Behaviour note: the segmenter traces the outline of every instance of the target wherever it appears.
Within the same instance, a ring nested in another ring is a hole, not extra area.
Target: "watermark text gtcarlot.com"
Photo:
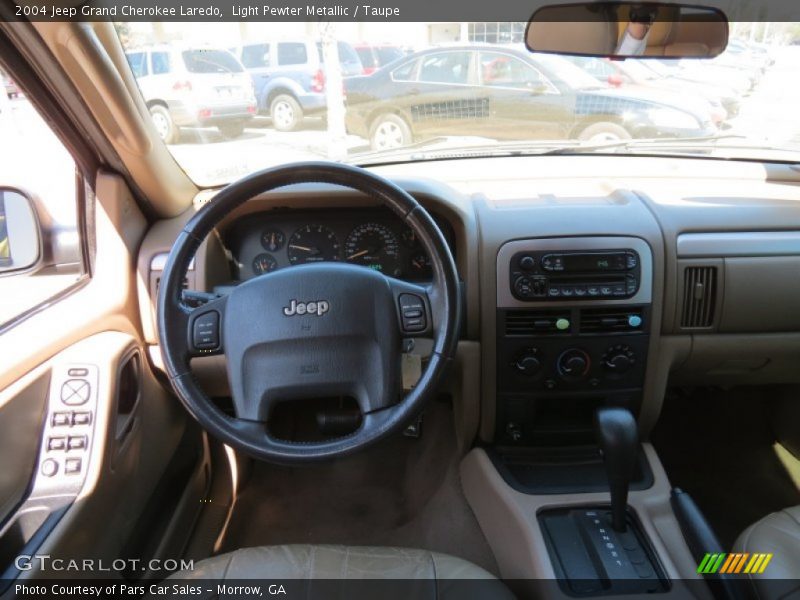
[[[194,569],[194,561],[181,559],[153,559],[146,561],[139,559],[126,559],[120,558],[112,560],[94,559],[95,558],[74,559],[53,558],[49,555],[20,555],[15,558],[15,567],[21,571],[29,571],[35,569],[43,571],[62,572],[118,573],[136,571],[168,571],[190,571]]]

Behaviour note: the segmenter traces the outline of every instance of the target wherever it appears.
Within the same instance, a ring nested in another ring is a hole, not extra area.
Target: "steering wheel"
[[[260,171],[228,185],[190,219],[176,239],[161,277],[157,323],[162,359],[176,396],[205,430],[227,444],[255,458],[286,464],[316,461],[350,454],[406,426],[432,395],[456,349],[461,303],[456,267],[447,242],[430,214],[407,192],[383,178],[359,168],[324,162],[305,162]],[[426,285],[411,284],[364,267],[339,262],[311,263],[264,274],[237,285],[231,292],[192,310],[182,302],[182,282],[200,244],[225,215],[257,194],[301,182],[334,184],[358,190],[380,201],[414,231],[431,260],[432,281]],[[346,436],[315,442],[293,442],[275,437],[267,428],[271,412],[277,403],[340,395],[355,398],[362,416],[358,429]],[[235,417],[223,413],[211,402],[190,370],[191,357],[225,354]],[[403,398],[401,364],[402,340],[408,337],[433,337],[432,352],[416,386]]]

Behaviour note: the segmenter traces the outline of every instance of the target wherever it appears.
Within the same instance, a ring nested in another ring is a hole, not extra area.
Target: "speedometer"
[[[345,248],[345,257],[348,262],[369,267],[391,276],[399,276],[401,273],[399,257],[399,244],[396,235],[387,227],[378,223],[368,222],[358,226],[351,232],[346,241]]]

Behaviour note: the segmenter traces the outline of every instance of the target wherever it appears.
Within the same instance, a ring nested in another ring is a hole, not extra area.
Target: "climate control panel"
[[[641,333],[631,333],[608,338],[604,336],[590,336],[574,338],[568,335],[519,336],[505,336],[498,339],[497,392],[527,393],[542,392],[591,392],[641,388],[643,384],[648,342],[648,336]]]

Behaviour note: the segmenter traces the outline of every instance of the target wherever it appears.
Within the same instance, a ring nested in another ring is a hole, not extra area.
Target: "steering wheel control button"
[[[57,461],[53,459],[47,459],[42,463],[41,468],[41,473],[46,477],[52,477],[57,474],[59,469],[59,465]]]
[[[423,301],[420,297],[413,294],[400,294],[399,301],[401,315],[402,327],[405,332],[416,333],[423,331],[427,328],[427,321],[425,313],[425,306]]]
[[[67,427],[71,425],[71,412],[54,412],[52,416],[51,421],[53,427]]]
[[[66,437],[60,436],[49,437],[47,443],[47,451],[64,451],[67,447],[67,442]]]
[[[61,400],[64,404],[73,406],[82,405],[89,400],[91,389],[88,381],[84,379],[69,379],[62,384],[61,391]]]
[[[92,423],[92,412],[74,412],[72,415],[72,426],[88,425]]]
[[[66,474],[76,474],[80,473],[82,465],[82,458],[69,458],[65,460],[65,466],[64,470]]]
[[[194,348],[201,351],[208,351],[217,349],[219,346],[219,313],[215,311],[209,311],[198,316],[194,319],[192,329]]]

